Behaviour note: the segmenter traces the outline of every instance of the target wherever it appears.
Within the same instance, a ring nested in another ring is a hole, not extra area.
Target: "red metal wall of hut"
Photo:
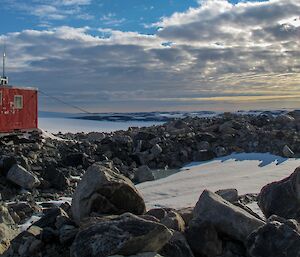
[[[0,86],[0,132],[12,132],[17,130],[21,130],[34,129],[38,127],[38,95],[36,89],[28,88],[22,88],[6,86]]]

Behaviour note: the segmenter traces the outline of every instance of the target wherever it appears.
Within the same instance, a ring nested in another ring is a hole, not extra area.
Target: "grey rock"
[[[17,185],[21,186],[23,188],[28,189],[32,189],[39,186],[40,184],[40,182],[38,178],[32,173],[26,170],[26,169],[19,165],[15,164],[10,169],[7,174],[7,179],[16,184]]]
[[[100,142],[101,140],[105,138],[105,134],[103,133],[95,132],[91,132],[87,134],[87,140],[90,141],[96,141]]]
[[[296,110],[292,111],[288,113],[287,114],[292,117],[296,120],[300,120],[300,110]]]
[[[91,213],[104,214],[121,214],[126,212],[130,212],[139,215],[144,214],[146,209],[144,201],[142,197],[136,189],[132,182],[127,178],[108,169],[98,164],[90,166],[79,183],[74,193],[71,208],[73,217],[75,222],[79,223],[81,219],[90,216]]]
[[[182,233],[175,231],[172,237],[171,238],[159,252],[159,253],[165,257],[194,257],[193,253],[186,239]]]
[[[201,195],[195,207],[194,212],[194,217],[190,224],[190,227],[193,223],[206,222],[212,224],[216,229],[220,233],[222,233],[236,240],[240,241],[245,242],[248,236],[255,230],[266,223],[253,216],[246,211],[232,204],[216,194],[205,189]]]
[[[198,148],[200,150],[204,150],[208,151],[210,149],[210,145],[209,142],[205,141],[201,141],[200,143],[199,141]]]
[[[170,229],[172,229],[180,232],[184,232],[185,228],[185,223],[183,219],[177,212],[173,211],[169,211],[166,216],[162,219],[161,218],[160,223],[164,225]]]
[[[71,247],[70,254],[71,252],[71,257],[103,257],[118,254],[127,256],[128,255],[132,255],[143,252],[157,252],[168,242],[172,235],[171,231],[161,224],[154,222],[144,220],[132,214],[126,213],[114,219],[101,222],[101,221],[93,225],[83,229],[78,233]]]
[[[284,157],[291,158],[293,158],[295,155],[293,151],[291,150],[289,146],[285,145],[283,148],[282,152]]]
[[[180,215],[183,219],[185,223],[185,224],[189,224],[189,223],[193,218],[193,213],[194,207],[188,207],[184,208],[176,210],[177,213],[180,214]]]
[[[233,127],[233,125],[232,121],[228,121],[219,126],[219,131],[224,134],[232,134],[236,133],[236,131]]]
[[[78,228],[75,227],[71,225],[64,225],[64,226],[60,228],[59,233],[59,240],[61,244],[65,244],[72,243],[76,236],[78,232]]]
[[[188,227],[188,228],[186,232],[186,237],[189,244],[192,250],[196,256],[204,256],[213,257],[221,255],[222,251],[222,242],[214,225],[209,222],[195,221]]]
[[[215,153],[217,157],[225,156],[227,153],[227,152],[225,148],[221,146],[217,146],[214,150],[214,154]]]
[[[278,115],[275,119],[275,121],[283,125],[284,125],[291,122],[295,121],[295,117],[294,119],[292,116],[285,114],[280,114],[282,115]]]
[[[58,216],[59,217],[64,216],[67,218],[68,218],[68,214],[62,209],[58,207],[56,208],[54,208],[47,211],[44,216],[33,224],[35,226],[42,228],[50,227],[52,228],[56,228],[56,224]]]
[[[222,189],[215,192],[217,194],[227,201],[231,202],[232,203],[237,201],[238,199],[238,193],[237,189]]]
[[[282,223],[277,221],[271,221],[254,232],[250,235],[247,244],[247,248],[248,252],[251,257],[288,257],[300,257],[300,231],[291,226],[286,222]]]
[[[128,257],[165,257],[160,255],[160,254],[153,252],[147,252],[145,253],[140,253],[135,255],[125,256]],[[112,256],[108,256],[111,257],[125,257],[122,255],[114,255]]]
[[[224,241],[223,239],[223,253],[219,256],[217,257],[248,257],[246,247],[241,243],[237,241],[229,241],[225,239]]]
[[[35,254],[41,250],[43,246],[44,246],[42,241],[40,240],[36,239],[32,241],[28,249],[28,253],[31,254]]]
[[[167,210],[166,210],[163,208],[153,208],[155,209],[151,209],[145,213],[147,214],[145,215],[150,215],[155,217],[159,220],[160,220],[166,217],[167,215]]]
[[[0,159],[0,174],[6,176],[7,173],[11,167],[15,164],[17,164],[17,161],[15,157],[13,156],[2,156]]]
[[[271,183],[263,187],[258,197],[258,204],[260,208],[264,214],[267,218],[274,214],[287,219],[293,219],[300,220],[300,167],[298,167],[290,176],[282,180]]]
[[[213,151],[209,150],[199,150],[201,151],[194,152],[193,156],[193,160],[196,161],[205,161],[213,159],[215,157],[215,153],[214,155]]]
[[[46,167],[48,168],[43,171],[43,177],[46,181],[50,182],[51,186],[51,187],[55,188],[59,190],[64,190],[70,186],[70,181],[64,173],[64,171],[65,170],[54,167]]]
[[[142,165],[144,166],[140,166],[137,170],[135,176],[135,180],[139,182],[140,183],[148,181],[153,181],[155,178],[151,170],[147,165]]]
[[[1,205],[0,206],[0,255],[1,255],[8,249],[10,245],[10,241],[17,235],[18,231],[17,227],[15,225],[14,221],[10,215],[6,207]]]
[[[155,157],[159,156],[162,152],[163,151],[161,147],[157,144],[155,144],[151,149],[150,151],[153,155]]]

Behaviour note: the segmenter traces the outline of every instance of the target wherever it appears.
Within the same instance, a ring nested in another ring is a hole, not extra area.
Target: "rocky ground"
[[[179,168],[192,161],[208,160],[235,152],[268,152],[286,157],[300,157],[300,112],[295,111],[290,113],[274,116],[269,113],[263,113],[259,115],[242,115],[226,113],[220,116],[205,118],[189,118],[174,120],[163,125],[144,128],[131,128],[127,131],[120,131],[112,133],[93,133],[63,134],[57,135],[64,140],[46,138],[39,132],[34,132],[27,136],[16,134],[0,138],[0,189],[1,197],[0,220],[0,256],[69,256],[74,257],[95,256],[156,256],[175,257],[193,256],[197,257],[300,256],[300,200],[299,193],[300,189],[299,168],[288,179],[265,186],[258,197],[251,195],[239,196],[235,189],[222,190],[215,193],[207,191],[199,192],[200,197],[195,207],[178,210],[162,208],[158,209],[146,210],[144,201],[133,184],[154,179],[153,169]],[[265,217],[259,217],[244,205],[247,201],[257,200]],[[25,231],[20,231],[20,226],[34,214],[42,217]],[[62,196],[72,197],[72,204],[61,203],[59,207],[52,202]]]

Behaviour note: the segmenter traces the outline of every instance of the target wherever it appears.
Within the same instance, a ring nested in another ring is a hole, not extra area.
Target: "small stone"
[[[221,189],[223,190],[219,190],[215,192],[217,194],[227,201],[231,202],[232,203],[237,201],[238,199],[238,193],[237,189]]]
[[[162,219],[161,219],[160,223],[161,223],[170,229],[172,229],[180,232],[184,232],[185,228],[185,223],[183,219],[179,214],[174,211],[169,211],[166,216]]]
[[[31,244],[29,248],[29,252],[30,254],[34,254],[38,252],[42,249],[43,245],[43,242],[41,240],[35,239],[37,240],[34,240]]]
[[[140,183],[148,181],[153,181],[155,179],[153,174],[151,170],[147,165],[142,165],[144,166],[140,166],[136,172],[135,177],[136,180]]]
[[[288,147],[290,146],[285,145],[283,148],[282,152],[284,157],[291,158],[293,158],[295,155],[293,151]]]
[[[74,239],[78,232],[78,228],[75,227],[70,225],[64,225],[64,226],[60,228],[59,233],[59,237],[60,243],[65,244],[71,243]]]
[[[154,157],[155,157],[159,156],[162,152],[163,151],[161,147],[157,144],[156,144],[150,149],[152,150],[150,150]]]

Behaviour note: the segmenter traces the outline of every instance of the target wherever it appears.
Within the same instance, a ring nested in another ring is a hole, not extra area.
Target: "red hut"
[[[5,65],[3,58],[3,77],[0,76],[0,132],[12,132],[18,130],[22,130],[33,129],[37,128],[38,124],[38,109],[37,105],[38,101],[37,93],[37,89],[31,88],[22,88],[10,86],[8,84],[8,79],[5,75],[4,69]]]

